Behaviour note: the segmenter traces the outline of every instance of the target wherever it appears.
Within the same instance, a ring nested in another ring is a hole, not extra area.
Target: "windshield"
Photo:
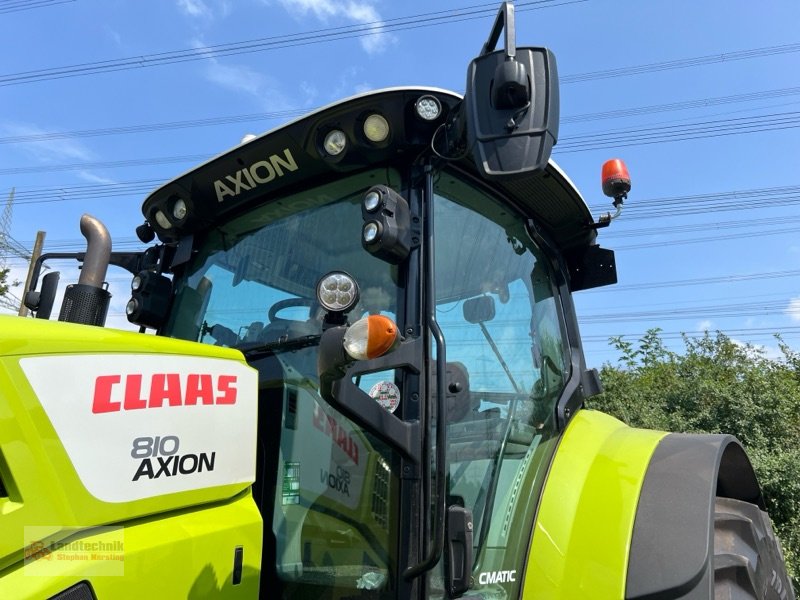
[[[556,440],[555,405],[569,375],[560,306],[547,259],[531,240],[525,228],[525,220],[478,188],[446,173],[436,182],[435,197],[437,320],[444,333],[449,376],[460,381],[460,390],[448,404],[448,504],[461,504],[472,511],[474,556],[472,592],[482,591],[490,597],[518,597],[538,497]],[[441,589],[441,573],[431,575],[431,589]]]
[[[397,185],[398,178],[388,171],[374,171],[273,201],[212,230],[201,245],[188,274],[176,279],[177,289],[175,304],[165,331],[167,335],[209,343],[230,346],[253,342],[270,342],[320,333],[321,316],[316,301],[316,284],[322,275],[335,270],[347,270],[361,285],[361,301],[352,314],[357,314],[374,309],[393,314],[397,305],[396,275],[388,265],[365,252],[360,244],[362,223],[360,201],[366,188],[381,183]]]

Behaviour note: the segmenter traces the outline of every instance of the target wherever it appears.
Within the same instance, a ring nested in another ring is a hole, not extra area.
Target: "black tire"
[[[767,514],[751,503],[725,498],[717,498],[715,504],[714,561],[715,600],[796,600],[791,582],[787,575],[783,555]]]

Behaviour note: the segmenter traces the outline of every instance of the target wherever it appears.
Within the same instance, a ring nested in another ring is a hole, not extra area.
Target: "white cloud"
[[[242,92],[254,96],[258,96],[264,87],[264,75],[246,66],[221,63],[215,59],[212,59],[207,68],[205,74],[208,80],[226,89],[237,92]]]
[[[714,323],[710,320],[702,320],[704,321],[700,321],[697,325],[697,331],[703,332],[712,330]]]
[[[23,143],[18,146],[19,150],[39,162],[45,164],[53,164],[61,162],[65,159],[83,161],[93,160],[96,156],[84,145],[74,140],[66,139],[52,139]],[[51,132],[34,125],[15,123],[0,124],[0,129],[10,137],[42,135]]]
[[[731,337],[731,342],[743,349],[749,349],[751,356],[762,356],[765,358],[772,360],[780,360],[785,356],[778,346],[772,346],[745,342],[732,338]]]
[[[315,105],[317,98],[319,94],[317,87],[313,83],[306,81],[302,81],[300,84],[300,90],[303,94],[304,100],[303,104],[307,107],[311,107]]]
[[[355,66],[351,66],[341,70],[338,81],[329,94],[331,101],[337,101],[343,98],[368,91],[373,90],[374,86],[363,80],[359,81],[361,69]]]
[[[258,105],[265,110],[272,111],[295,110],[299,104],[282,91],[282,87],[277,80],[261,72],[244,65],[223,61],[217,58],[214,51],[206,46],[201,40],[195,39],[192,43],[193,47],[201,51],[208,58],[204,63],[204,75],[207,80],[227,90],[247,95],[258,101]],[[301,84],[302,94],[307,96],[305,84]]]
[[[215,59],[208,62],[205,73],[206,79],[226,89],[253,97],[264,110],[275,111],[294,110],[298,106],[282,91],[282,87],[276,79],[243,65],[229,64],[222,63]]]
[[[360,42],[364,50],[370,55],[382,53],[390,44],[396,42],[396,37],[386,32],[383,23],[371,25],[370,30],[374,33],[370,33],[361,38]]]
[[[93,183],[104,184],[114,184],[118,182],[116,180],[100,176],[84,170],[82,170],[77,173],[78,177],[82,179]]]
[[[800,296],[791,298],[785,312],[790,318],[791,320],[796,322],[800,322]]]
[[[122,37],[119,32],[105,24],[104,29],[106,36],[111,39],[116,46],[124,49],[125,47],[123,43]]]
[[[183,12],[189,16],[197,18],[207,18],[211,16],[211,10],[203,0],[177,0],[178,8]]]
[[[364,1],[350,0],[342,2],[341,0],[279,0],[280,4],[291,14],[297,14],[304,16],[311,12],[318,20],[326,22],[333,18],[340,18],[364,25],[369,25],[369,33],[360,39],[362,47],[369,55],[382,52],[389,44],[394,42],[396,38],[385,31],[385,26],[378,12],[370,1]]]
[[[232,7],[230,0],[176,0],[177,7],[182,13],[191,18],[204,20],[209,22],[215,17],[226,17],[231,13]]]

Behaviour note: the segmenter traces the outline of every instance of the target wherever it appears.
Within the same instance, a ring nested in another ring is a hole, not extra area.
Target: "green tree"
[[[8,275],[10,270],[9,268],[0,268],[0,297],[5,296],[8,291],[9,287],[7,280]]]
[[[660,336],[660,330],[654,328],[635,344],[615,337],[611,344],[621,353],[618,365],[605,364],[600,372],[605,392],[590,401],[590,407],[616,416],[632,426],[678,432],[728,433],[737,436],[747,451],[762,487],[769,512],[783,545],[788,569],[796,588],[800,588],[800,356],[779,339],[783,356],[778,359],[767,357],[762,349],[738,343],[719,332],[694,339],[684,336],[685,352],[678,354],[667,349]]]

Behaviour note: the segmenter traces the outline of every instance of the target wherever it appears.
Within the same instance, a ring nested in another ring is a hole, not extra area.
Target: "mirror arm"
[[[496,19],[489,37],[481,51],[480,56],[486,55],[495,50],[501,31],[505,28],[505,52],[506,58],[514,58],[516,54],[515,37],[514,6],[509,2],[503,2],[497,14]]]

